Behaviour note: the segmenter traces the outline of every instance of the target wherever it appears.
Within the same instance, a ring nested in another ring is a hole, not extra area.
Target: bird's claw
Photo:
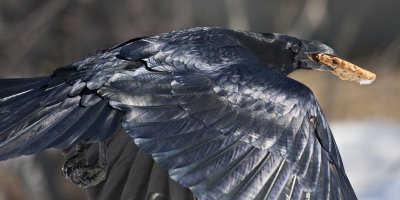
[[[66,179],[68,179],[72,177],[73,176],[78,176],[81,170],[80,169],[87,165],[87,161],[82,155],[78,154],[76,154],[65,162],[63,168],[62,166],[62,170],[61,175]]]
[[[69,178],[72,182],[80,187],[85,188],[92,186],[94,186],[105,180],[107,173],[107,167],[105,166],[97,166],[93,167],[89,166],[86,166],[82,168],[76,168],[79,170],[76,170],[74,175]]]
[[[77,147],[75,155],[68,159],[65,163],[62,169],[61,175],[66,179],[70,179],[72,182],[80,187],[85,188],[96,185],[106,179],[107,172],[106,151],[105,147],[104,142],[99,142],[99,159],[97,165],[89,165],[87,157],[87,146],[84,144],[77,145]]]

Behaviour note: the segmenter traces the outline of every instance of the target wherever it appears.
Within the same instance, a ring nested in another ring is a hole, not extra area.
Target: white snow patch
[[[400,123],[381,120],[363,120],[359,121],[347,121],[331,123],[331,128],[338,145],[344,164],[345,170],[356,193],[360,200],[379,200],[383,199],[388,200],[397,200],[400,195]]]

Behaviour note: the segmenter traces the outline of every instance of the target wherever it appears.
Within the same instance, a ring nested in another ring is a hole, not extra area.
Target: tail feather
[[[0,104],[0,116],[2,124],[0,124],[0,130],[7,130],[6,127],[13,127],[18,124],[21,125],[21,122],[35,120],[35,121],[39,119],[53,111],[53,109],[49,110],[48,108],[52,108],[61,104],[60,101],[58,104],[50,105],[45,106],[47,107],[42,107],[38,106],[42,99],[36,96],[28,94],[24,94],[14,99],[10,99],[6,102],[10,104],[4,105]],[[0,131],[1,135],[2,131]]]
[[[22,94],[33,89],[40,87],[46,84],[46,83],[49,78],[50,77],[38,77],[36,78],[32,78],[12,79],[0,79],[0,102],[4,101],[9,97],[17,96]]]
[[[48,77],[13,79],[0,79],[0,160],[6,159],[22,155],[30,155],[49,148],[66,148],[85,140],[94,140],[107,138],[113,133],[117,126],[114,124],[120,124],[121,114],[115,111],[109,106],[107,101],[102,100],[99,96],[94,98],[100,99],[100,101],[92,101],[83,105],[82,100],[88,92],[93,96],[98,94],[86,88],[79,94],[73,97],[68,95],[74,83],[80,79],[73,71],[63,70]],[[62,72],[62,76],[58,74]],[[107,133],[103,132],[107,129]]]
[[[37,90],[45,85],[47,77],[43,77],[39,78],[10,79],[0,79],[0,145],[2,146],[14,136],[16,135],[12,133],[17,133],[25,127],[26,127],[38,120],[49,113],[51,111],[47,108],[53,108],[51,107],[44,107],[32,106],[39,102],[40,102],[41,98],[38,98]]]

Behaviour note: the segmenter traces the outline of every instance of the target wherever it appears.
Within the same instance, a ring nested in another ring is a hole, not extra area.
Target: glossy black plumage
[[[112,137],[121,123],[126,132],[144,152],[151,154],[156,163],[169,171],[169,176],[184,187],[188,188],[200,199],[357,199],[346,176],[338,150],[326,120],[311,91],[304,85],[287,77],[288,73],[300,68],[310,68],[310,63],[304,59],[308,53],[323,53],[334,54],[333,50],[323,44],[278,34],[260,34],[216,28],[195,28],[129,41],[69,66],[56,70],[52,76],[43,78],[0,80],[0,159],[6,159],[21,155],[32,154],[47,148],[65,148],[86,140],[102,140]],[[95,193],[106,196],[116,192],[107,188],[132,184],[116,178],[127,172],[127,167],[135,166],[154,176],[161,176],[166,184],[157,184],[144,176],[134,179],[135,175],[130,173],[128,178],[154,186],[162,194],[172,190],[165,189],[168,179],[143,157],[143,166],[138,164],[137,149],[132,152],[133,164],[128,164],[117,171],[111,169],[108,178],[100,189],[106,192]],[[119,188],[123,192],[118,194],[123,199],[128,199],[127,190]],[[134,144],[125,143],[127,149],[136,148]],[[118,168],[119,161],[110,164]],[[125,151],[120,155],[130,155]]]

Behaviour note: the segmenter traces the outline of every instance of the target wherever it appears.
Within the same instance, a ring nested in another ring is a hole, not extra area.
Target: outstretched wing
[[[162,45],[140,40],[127,44],[129,48],[117,47],[56,71],[51,77],[45,78],[14,80],[1,80],[0,101],[0,160],[22,155],[32,154],[47,148],[64,148],[84,140],[105,139],[114,133],[123,117],[123,126],[139,147],[151,155],[159,165],[169,170],[170,177],[191,190],[199,199],[252,199],[279,198],[356,199],[354,193],[346,177],[336,145],[325,119],[310,90],[301,84],[284,76],[266,69],[237,47],[228,45],[222,51],[218,45],[196,51],[189,45],[178,51],[171,45]],[[209,51],[206,57],[200,54]],[[156,54],[162,47],[164,52]]]
[[[124,113],[124,128],[142,150],[153,155],[154,160],[163,167],[168,169],[171,177],[185,187],[189,188],[201,199],[263,199],[267,198],[294,199],[304,198],[323,199],[357,199],[345,175],[339,153],[327,123],[311,91],[303,85],[284,76],[268,70],[257,64],[236,63],[220,67],[215,70],[195,70],[177,61],[171,68],[164,60],[158,67],[155,59],[149,65],[154,71],[143,70],[132,73],[127,71],[115,74],[98,92],[101,96],[110,101],[110,105]]]

